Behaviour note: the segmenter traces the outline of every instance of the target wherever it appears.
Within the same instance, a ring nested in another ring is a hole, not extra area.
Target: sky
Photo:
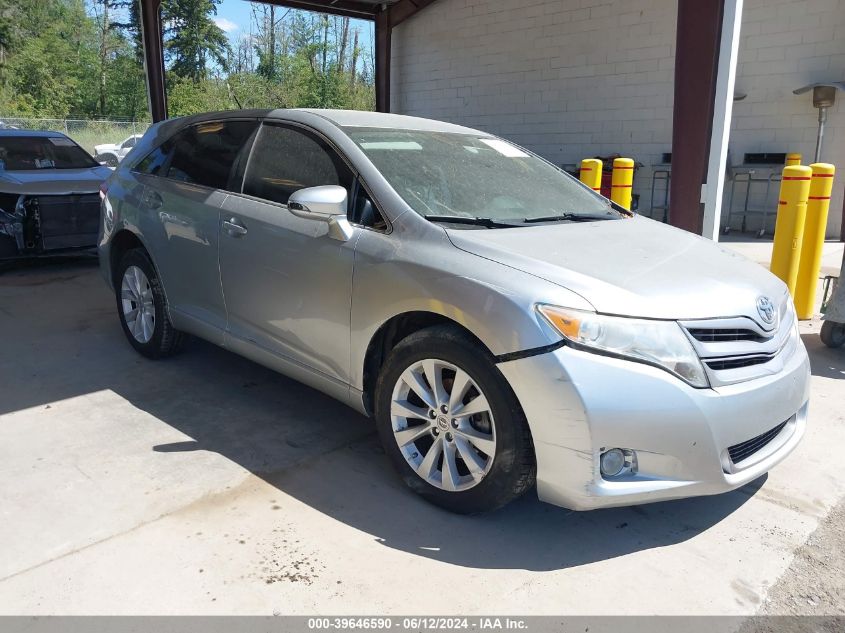
[[[215,23],[226,33],[232,43],[235,43],[243,32],[248,33],[252,3],[245,0],[223,0],[218,7]],[[361,42],[361,47],[369,47],[372,37],[373,23],[367,20],[351,19],[350,27],[358,26],[360,30]]]

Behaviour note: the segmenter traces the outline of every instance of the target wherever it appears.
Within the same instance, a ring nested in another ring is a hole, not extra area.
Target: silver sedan
[[[701,238],[621,210],[540,157],[505,140],[477,130],[406,116],[346,111],[280,110],[213,113],[153,125],[104,186],[99,259],[106,282],[115,290],[118,315],[129,342],[143,355],[156,359],[176,352],[187,333],[206,339],[306,383],[374,418],[387,454],[408,486],[435,504],[457,512],[479,512],[502,506],[535,485],[542,500],[579,510],[725,492],[756,479],[789,454],[804,433],[808,400],[809,364],[786,287],[764,269]]]

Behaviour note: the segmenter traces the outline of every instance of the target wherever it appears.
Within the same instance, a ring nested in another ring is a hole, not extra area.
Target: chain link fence
[[[147,122],[107,120],[53,119],[10,117],[0,116],[0,127],[36,130],[47,130],[56,131],[66,134],[93,155],[95,145],[110,143],[119,144],[128,137],[135,134],[143,134],[151,124]]]

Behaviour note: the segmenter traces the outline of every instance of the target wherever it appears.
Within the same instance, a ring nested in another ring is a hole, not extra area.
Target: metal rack
[[[655,219],[655,213],[663,212],[661,221],[665,224],[668,220],[670,191],[671,185],[671,165],[667,164],[652,165],[651,202],[651,208],[649,214],[650,218]],[[660,182],[664,183],[662,187],[658,187]],[[660,202],[658,205],[658,194]]]
[[[730,233],[733,228],[733,219],[735,214],[740,213],[742,217],[740,232],[746,232],[748,228],[748,216],[763,216],[760,225],[755,231],[755,235],[759,238],[764,236],[767,230],[770,216],[776,214],[777,206],[771,203],[772,184],[781,181],[781,174],[774,168],[759,168],[739,165],[731,168],[732,181],[728,205],[728,216],[722,230],[724,234]],[[751,206],[751,201],[755,188],[763,188],[764,196],[762,206]]]

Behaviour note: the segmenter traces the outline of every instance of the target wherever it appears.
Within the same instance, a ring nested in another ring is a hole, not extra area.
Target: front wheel
[[[123,330],[131,345],[140,353],[149,358],[161,358],[175,353],[181,345],[184,335],[173,327],[167,313],[165,295],[154,266],[145,251],[141,249],[134,249],[127,252],[121,259],[116,272],[116,293],[118,313]]]
[[[531,436],[523,413],[508,383],[496,367],[489,353],[460,329],[450,326],[435,326],[415,333],[401,341],[390,353],[376,385],[376,423],[386,452],[408,486],[429,501],[450,511],[465,514],[489,511],[505,505],[522,494],[533,484],[536,470]]]
[[[842,323],[826,320],[822,324],[820,335],[822,342],[827,346],[831,348],[838,348],[845,345],[845,323]]]

